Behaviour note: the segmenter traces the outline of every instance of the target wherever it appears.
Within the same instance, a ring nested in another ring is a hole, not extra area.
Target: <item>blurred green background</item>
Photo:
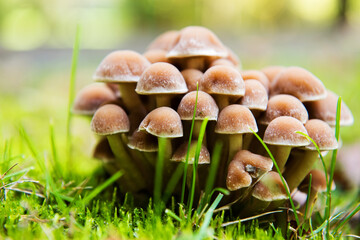
[[[164,31],[172,29],[180,29],[188,25],[202,25],[214,31],[224,43],[232,49],[240,57],[244,69],[257,69],[270,65],[297,65],[305,67],[319,77],[328,88],[338,93],[353,111],[355,119],[355,125],[342,129],[342,136],[345,144],[360,139],[359,112],[360,96],[357,92],[360,87],[360,0],[191,0],[55,0],[0,0],[0,133],[3,140],[14,138],[18,125],[23,125],[36,140],[48,135],[48,126],[50,119],[55,124],[59,137],[65,138],[63,133],[66,128],[66,117],[72,48],[75,37],[76,26],[80,25],[80,52],[77,73],[76,90],[92,82],[92,75],[96,67],[105,55],[115,49],[132,49],[143,53],[151,40]],[[76,143],[83,155],[89,155],[92,146],[89,142],[94,141],[87,120],[75,118],[73,129]],[[48,141],[39,141],[38,145],[48,146]],[[60,138],[59,145],[66,141]]]

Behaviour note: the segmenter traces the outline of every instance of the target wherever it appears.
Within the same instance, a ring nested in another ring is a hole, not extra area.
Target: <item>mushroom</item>
[[[176,60],[179,64],[181,69],[193,68],[201,70],[205,69],[205,66],[207,59],[219,58],[228,56],[228,51],[214,33],[208,29],[203,27],[197,26],[190,26],[185,28],[180,31],[180,35],[176,42],[174,47],[168,52],[167,57],[171,59]]]
[[[304,102],[320,100],[325,98],[327,93],[325,88],[322,82],[315,76],[311,73],[305,69],[300,67],[288,67],[279,73],[272,83],[271,86],[271,96],[279,94],[288,94],[297,97],[300,101]]]
[[[124,177],[128,185],[127,189],[133,192],[136,192],[146,187],[146,181],[143,176],[144,176],[137,167],[137,165],[133,158],[132,160],[129,155],[122,139],[125,133],[129,132],[130,128],[130,123],[128,118],[124,110],[120,107],[116,105],[112,104],[108,104],[99,108],[95,113],[92,119],[91,123],[91,127],[92,131],[99,135],[106,136],[111,149],[116,159],[119,164],[120,169],[124,170]]]
[[[147,50],[165,50],[166,52],[173,48],[179,37],[179,31],[171,30],[172,31],[167,31],[158,36],[158,37],[151,42],[147,48]]]
[[[265,111],[267,109],[268,101],[268,95],[266,90],[264,86],[257,80],[247,80],[244,82],[245,86],[245,94],[238,103],[249,108],[252,112],[255,118],[259,116],[261,112]]]
[[[196,69],[188,69],[181,71],[181,75],[182,74],[184,78],[189,92],[194,91],[196,91],[201,80],[203,76],[203,73],[200,71]]]
[[[320,119],[328,123],[330,126],[335,127],[336,123],[337,104],[339,96],[332,92],[327,89],[327,94],[326,98],[312,102],[306,103],[306,107],[308,110],[310,118],[315,118]],[[340,122],[339,121],[340,126],[349,126],[353,124],[354,120],[353,116],[350,110],[346,104],[342,101],[341,103]]]
[[[80,90],[75,99],[73,107],[73,112],[76,114],[92,116],[95,112],[102,104],[106,102],[115,101],[116,97],[114,93],[110,88],[105,85],[101,83],[93,83]]]
[[[245,87],[244,82],[239,72],[234,68],[227,66],[215,66],[210,68],[205,72],[203,77],[200,83],[200,90],[201,90],[210,94],[214,97],[220,110],[224,108],[229,105],[233,101],[234,102],[245,94]]]
[[[168,63],[158,62],[160,63],[155,63],[148,67],[144,72],[138,82],[135,90],[138,94],[145,95],[155,95],[157,107],[167,106],[171,106],[171,95],[180,94],[186,93],[188,91],[185,80],[179,71],[172,65]]]
[[[318,158],[318,153],[316,148],[311,141],[310,145],[304,147],[303,151],[295,155],[287,165],[284,173],[284,177],[288,183],[289,187],[291,191],[295,189],[301,182],[310,171],[312,169],[315,162]],[[309,137],[312,138],[319,148],[320,152],[321,151],[335,150],[338,146],[333,129],[329,125],[323,121],[317,119],[313,119],[308,121],[305,125],[306,130]]]
[[[155,166],[155,161],[156,157],[155,154],[158,150],[157,138],[154,136],[150,134],[145,131],[134,131],[134,132],[130,138],[128,144],[127,144],[130,149],[136,150],[142,152],[146,160],[153,166]]]
[[[268,93],[269,91],[269,81],[265,74],[263,72],[256,70],[243,70],[245,71],[241,71],[241,75],[244,81],[252,79],[258,80],[265,88]]]
[[[195,105],[196,103],[196,109],[194,127],[193,133],[194,139],[198,139],[198,138],[203,120],[207,117],[209,121],[217,121],[218,115],[219,110],[216,104],[214,99],[208,94],[202,91],[193,91],[186,94],[182,99],[178,107],[177,111],[179,115],[182,120],[187,122],[190,124],[193,118],[194,114]],[[203,141],[206,146],[206,135],[204,135]],[[198,96],[196,100],[196,95]]]
[[[260,70],[267,76],[267,77],[269,81],[270,84],[274,81],[278,74],[285,69],[286,69],[286,67],[280,66],[269,66],[267,67],[266,67]]]
[[[290,152],[293,147],[299,147],[309,145],[309,141],[302,135],[296,132],[301,132],[307,135],[307,132],[304,126],[300,121],[295,118],[287,116],[282,116],[277,118],[276,118],[270,122],[265,131],[263,141],[270,146],[268,146],[280,170],[283,171],[284,167],[289,156]]]
[[[170,63],[169,59],[166,56],[167,52],[165,50],[159,49],[153,49],[146,51],[143,55],[149,62],[153,64],[153,63],[160,62],[165,62]]]

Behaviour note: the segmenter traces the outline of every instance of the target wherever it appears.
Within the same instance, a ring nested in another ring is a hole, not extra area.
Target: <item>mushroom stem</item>
[[[242,150],[243,140],[243,134],[230,134],[229,137],[229,148],[228,165],[238,151]]]
[[[134,187],[133,191],[136,192],[146,187],[146,182],[141,173],[134,164],[131,158],[130,158],[124,145],[119,134],[114,134],[112,135],[108,135],[107,137],[110,147],[116,158],[116,159],[120,164],[120,169],[124,170],[124,176],[128,179],[132,178],[131,179],[130,183],[134,183]]]
[[[203,71],[205,68],[205,58],[202,56],[198,56],[194,57],[189,57],[182,60],[184,61],[182,65],[183,69],[197,69],[201,71]]]
[[[158,94],[160,95],[156,95],[156,106],[157,108],[167,106],[165,107],[170,107],[171,105],[171,97],[169,95],[163,94]]]
[[[290,191],[293,191],[303,180],[313,167],[314,164],[318,158],[318,152],[313,150],[307,150],[300,154],[295,155],[294,159],[292,159],[286,167],[286,169],[283,175],[287,182],[289,187]]]
[[[194,122],[193,135],[193,139],[197,140],[199,137],[200,132],[202,124],[203,121],[201,120],[195,120]],[[205,146],[207,145],[206,138],[206,133],[205,131],[202,142]]]
[[[309,218],[311,217],[311,211],[315,202],[316,202],[317,196],[318,191],[311,187],[310,194],[308,197],[308,204],[309,202],[307,209],[306,208],[306,204],[302,205],[299,210],[301,212]]]
[[[274,158],[281,172],[283,172],[284,168],[291,151],[292,147],[290,146],[269,145],[268,145],[268,147]],[[305,175],[306,177],[306,174]]]
[[[244,203],[241,208],[242,208],[238,216],[245,217],[253,216],[260,212],[261,212],[269,206],[270,202],[271,201],[264,201],[259,199],[252,196],[251,196],[244,202],[243,200],[242,203]]]
[[[229,99],[229,97],[227,96],[222,95],[218,94],[214,94],[216,95],[213,95],[216,102],[219,108],[219,110],[221,110],[230,104]]]

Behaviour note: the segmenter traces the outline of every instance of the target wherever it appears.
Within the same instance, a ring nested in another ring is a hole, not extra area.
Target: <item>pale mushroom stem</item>
[[[215,96],[214,94],[214,98],[218,106],[220,111],[231,103],[229,103],[229,98],[228,96],[220,95],[216,94]]]
[[[205,68],[205,58],[201,56],[197,56],[199,57],[192,57],[186,58],[184,59],[184,63],[182,67],[185,69],[197,69],[201,71],[203,71]]]
[[[286,168],[285,172],[284,173],[284,177],[286,180],[288,184],[290,191],[294,190],[303,180],[313,167],[314,164],[318,158],[318,152],[314,150],[307,150],[309,151],[304,151],[303,154],[297,154],[291,162]]]
[[[291,151],[292,147],[290,146],[284,146],[272,145],[268,145],[268,147],[274,158],[281,172],[283,172],[284,168]],[[276,170],[275,168],[274,170]]]
[[[307,209],[306,208],[306,204],[300,207],[299,211],[301,212],[309,218],[311,217],[311,211],[314,204],[316,202],[318,191],[311,187],[310,194],[308,197],[309,200],[308,201],[309,203]],[[305,212],[306,209],[306,214]]]
[[[146,115],[146,109],[139,97],[139,96],[135,91],[136,83],[120,83],[122,84],[118,84],[119,88],[124,104],[129,110],[131,112],[135,113],[135,115],[138,115],[139,119],[137,124],[133,124],[131,125],[138,126],[141,121]]]
[[[193,139],[197,140],[199,137],[200,132],[202,123],[204,121],[200,120],[195,120],[194,122],[193,135]],[[204,136],[202,141],[203,145],[207,146],[206,137],[206,133],[205,131]]]
[[[127,178],[129,175],[131,179],[131,181],[129,181],[134,183],[134,192],[145,188],[146,186],[146,182],[141,173],[133,163],[132,159],[130,158],[124,145],[119,134],[115,134],[111,135],[108,135],[107,138],[111,149],[115,156],[117,161],[119,161],[120,165],[120,168],[124,170],[124,178],[127,174]]]
[[[238,151],[242,150],[243,140],[243,134],[230,134],[229,137],[229,147],[228,164],[230,163],[230,162]]]
[[[242,207],[242,209],[239,214],[239,216],[243,217],[247,217],[252,216],[260,212],[261,212],[269,206],[270,202],[271,201],[263,201],[259,199],[252,196],[248,198],[247,201],[243,202],[244,204]]]
[[[169,95],[163,94],[158,94],[160,95],[156,95],[155,100],[156,98],[156,106],[157,108],[167,106],[165,107],[170,107],[171,105],[171,97]]]

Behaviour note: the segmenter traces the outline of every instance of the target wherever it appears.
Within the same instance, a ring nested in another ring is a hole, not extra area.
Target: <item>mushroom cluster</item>
[[[196,178],[198,199],[204,187],[211,163],[210,156],[216,143],[220,141],[223,145],[221,157],[216,178],[216,187],[225,187],[232,193],[224,200],[224,204],[231,203],[233,208],[240,216],[244,216],[275,208],[287,201],[286,188],[294,193],[312,169],[319,156],[315,147],[301,132],[311,137],[323,152],[339,148],[334,132],[338,96],[325,88],[322,82],[308,70],[298,67],[269,66],[260,70],[241,70],[239,59],[228,47],[224,46],[214,33],[204,27],[190,26],[178,31],[169,31],[160,35],[148,46],[147,51],[143,54],[128,50],[114,51],[107,55],[98,66],[93,77],[96,82],[82,89],[76,97],[73,108],[74,112],[91,118],[91,130],[101,136],[94,151],[94,157],[102,160],[106,169],[111,173],[121,170],[125,173],[118,182],[122,192],[143,193],[152,193],[153,189],[159,138],[165,139],[164,165],[163,178],[169,180],[177,166],[185,162],[189,150],[188,164],[193,164],[195,148],[202,123],[205,119],[209,120],[203,140],[199,158],[199,173]],[[284,186],[269,157],[259,141],[253,136],[255,131],[269,147],[288,185]],[[353,117],[348,107],[342,102],[340,126],[353,124]],[[188,142],[193,115],[195,118],[191,145],[188,151]]]

